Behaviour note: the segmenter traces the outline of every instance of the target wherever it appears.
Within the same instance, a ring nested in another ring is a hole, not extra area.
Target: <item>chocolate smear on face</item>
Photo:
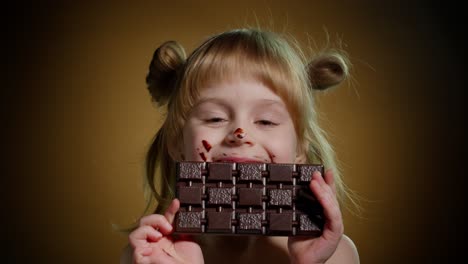
[[[245,133],[243,129],[242,128],[238,128],[234,131],[234,134],[237,138],[241,139],[245,137],[246,134]]]
[[[200,155],[200,156],[203,160],[204,161],[205,161],[206,163],[207,159],[204,153],[202,152],[198,154]]]
[[[274,160],[274,159],[276,156],[274,154],[270,153],[268,153],[269,157],[271,161],[271,163],[275,163]]]
[[[212,147],[206,140],[202,140],[202,143],[207,152],[209,152]]]
[[[237,128],[234,132],[234,134],[244,133],[244,132],[242,128]]]

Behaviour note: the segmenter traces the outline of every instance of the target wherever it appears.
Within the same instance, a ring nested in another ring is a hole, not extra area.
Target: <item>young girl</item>
[[[122,256],[122,262],[127,263],[342,263],[360,263],[356,248],[351,240],[343,234],[343,225],[339,202],[348,195],[337,169],[332,150],[317,122],[312,90],[322,90],[340,83],[349,74],[344,58],[337,53],[321,53],[310,61],[305,60],[297,45],[274,33],[251,29],[239,29],[219,34],[208,39],[187,58],[183,49],[177,42],[166,42],[156,50],[146,80],[153,99],[161,106],[167,106],[167,116],[147,155],[147,165],[148,211],[156,202],[158,206],[155,213],[142,217],[138,226],[129,235],[129,245]],[[298,237],[226,236],[205,235],[198,237],[172,236],[174,217],[180,205],[174,194],[176,161],[211,161],[285,163],[322,163],[327,170],[323,176],[316,172],[312,177],[310,188],[323,207],[326,222],[322,236],[316,238]],[[202,154],[204,141],[210,143],[211,150]],[[237,133],[240,127],[243,133],[240,138]]]

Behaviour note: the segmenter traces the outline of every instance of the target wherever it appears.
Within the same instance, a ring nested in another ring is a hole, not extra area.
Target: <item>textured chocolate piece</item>
[[[250,181],[261,181],[262,179],[262,171],[265,165],[256,163],[252,164],[244,163],[241,163],[237,164],[239,175],[239,180]]]
[[[257,233],[260,234],[262,230],[262,214],[258,213],[240,213],[239,216],[239,232],[242,233],[246,233],[253,234]]]
[[[201,179],[202,174],[202,170],[206,164],[202,163],[188,163],[180,164],[182,163],[177,163],[176,171],[177,175],[180,179]]]
[[[323,175],[323,167],[319,168],[318,166],[310,165],[304,165],[300,164],[302,165],[298,165],[299,179],[300,182],[310,182],[312,177],[313,172],[322,170],[321,171],[322,175]]]
[[[321,222],[320,217],[316,216],[312,216],[304,214],[300,214],[302,215],[299,215],[299,223],[298,234],[311,234],[311,233],[315,234],[320,235],[323,227],[318,226],[316,222]]]
[[[175,233],[202,233],[240,235],[248,234],[253,235],[288,236],[320,236],[322,232],[324,223],[323,210],[311,191],[309,185],[313,171],[319,171],[323,174],[324,169],[322,165],[300,164],[231,163],[209,162],[179,162],[176,166],[177,177],[176,194],[181,203],[181,207],[176,216],[175,227]]]
[[[176,224],[178,231],[185,232],[202,232],[202,212],[178,212],[178,217],[176,221]]]
[[[288,207],[292,206],[292,190],[288,189],[271,189],[270,192],[270,200],[269,204],[275,206],[288,206]]]
[[[230,188],[209,188],[208,191],[208,197],[209,197],[208,201],[208,205],[230,205],[231,203],[232,189]]]

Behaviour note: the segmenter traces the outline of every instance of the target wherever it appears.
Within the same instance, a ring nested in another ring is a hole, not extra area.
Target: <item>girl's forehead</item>
[[[220,80],[209,83],[203,87],[200,88],[199,93],[198,99],[201,100],[208,98],[227,98],[231,97],[234,99],[238,98],[242,98],[247,100],[252,99],[261,99],[267,101],[272,101],[283,102],[283,100],[273,87],[269,85],[261,80],[255,78],[249,77],[241,77],[237,78],[228,78],[224,80]]]

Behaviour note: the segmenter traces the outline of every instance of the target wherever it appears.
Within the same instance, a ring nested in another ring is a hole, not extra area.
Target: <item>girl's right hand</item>
[[[156,264],[189,263],[204,263],[202,252],[200,246],[196,243],[186,238],[180,238],[176,240],[170,235],[173,231],[172,225],[176,213],[179,209],[181,203],[175,198],[166,211],[164,215],[154,214],[143,217],[140,221],[139,227],[129,234],[129,242],[133,249],[133,263],[140,264]]]

